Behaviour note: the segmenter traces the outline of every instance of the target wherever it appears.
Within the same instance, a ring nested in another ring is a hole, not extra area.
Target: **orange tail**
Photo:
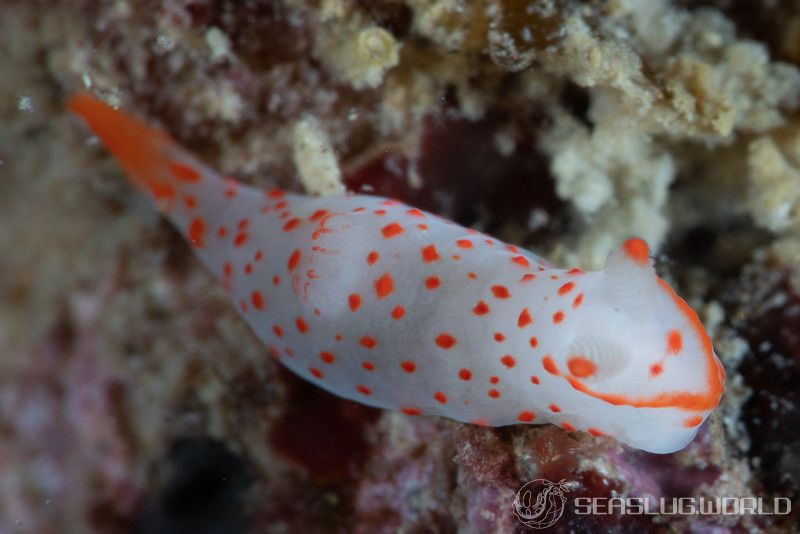
[[[92,130],[116,158],[134,184],[149,191],[162,207],[168,208],[175,195],[176,185],[181,181],[191,182],[200,180],[199,174],[187,166],[172,160],[170,155],[180,151],[176,143],[163,131],[150,127],[128,115],[111,107],[88,93],[80,92],[70,97],[67,102],[68,109],[84,119]]]

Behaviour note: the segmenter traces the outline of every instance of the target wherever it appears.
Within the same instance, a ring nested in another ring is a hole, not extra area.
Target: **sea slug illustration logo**
[[[556,483],[543,479],[535,479],[523,485],[517,493],[512,506],[515,514],[520,522],[531,528],[538,529],[544,529],[554,524],[562,516],[566,500],[564,492],[568,491],[564,479]]]

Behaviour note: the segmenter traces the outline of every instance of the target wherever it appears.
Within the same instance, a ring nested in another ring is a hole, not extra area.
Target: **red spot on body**
[[[361,305],[362,301],[360,295],[354,293],[348,296],[348,304],[350,309],[354,312],[358,310]]]
[[[362,385],[358,385],[356,389],[361,393],[365,395],[371,395],[372,392],[371,389],[366,386]]]
[[[528,282],[533,280],[537,277],[534,274],[528,273],[521,277],[520,282]]]
[[[456,243],[459,248],[466,249],[470,249],[474,246],[471,240],[467,239],[460,239],[456,241]]]
[[[510,355],[504,355],[501,359],[501,363],[506,367],[510,369],[511,368],[513,368],[516,364],[516,360]]]
[[[565,430],[570,432],[575,430],[575,428],[574,426],[567,422],[562,422],[561,425]]]
[[[323,373],[319,369],[314,367],[310,367],[309,370],[312,375],[317,378],[320,379],[323,377]]]
[[[198,217],[192,220],[189,227],[188,233],[189,241],[195,246],[199,248],[204,246],[205,224],[203,218]]]
[[[400,366],[403,370],[404,371],[408,373],[413,373],[416,369],[416,364],[412,361],[407,360],[400,363]]]
[[[533,412],[529,411],[523,411],[518,414],[517,419],[519,421],[525,423],[531,422],[535,419],[535,415]]]
[[[538,385],[540,384],[540,380],[539,379],[536,375],[532,375],[530,378],[531,382],[536,385]]]
[[[663,372],[663,366],[659,363],[655,364],[653,364],[650,368],[649,372],[652,377],[655,377],[659,375]]]
[[[689,428],[691,428],[699,426],[702,422],[702,418],[700,417],[695,416],[687,419],[683,421],[683,426]]]
[[[185,205],[187,209],[194,209],[197,205],[197,201],[195,197],[191,195],[185,195],[183,199],[184,201],[184,205]]]
[[[299,332],[305,334],[308,330],[308,326],[304,319],[298,316],[295,320],[295,324]]]
[[[276,336],[280,338],[283,336],[283,331],[281,327],[277,325],[274,325],[272,328],[273,331]]]
[[[538,339],[536,336],[532,336],[529,340],[529,343],[532,348],[536,348],[538,345]]]
[[[379,254],[375,251],[372,251],[368,253],[367,258],[366,260],[368,265],[373,265],[377,262],[379,258]]]
[[[402,306],[398,305],[392,310],[391,315],[394,320],[398,320],[402,318],[404,316],[405,312],[404,308]]]
[[[566,274],[571,275],[578,275],[583,274],[583,271],[581,269],[577,268],[573,268],[569,270],[568,270]]]
[[[584,293],[579,293],[574,299],[572,305],[573,308],[576,308],[580,306],[583,301],[584,297]]]
[[[251,263],[247,263],[244,267],[244,273],[248,275],[252,273],[253,269],[253,267]]]
[[[560,310],[556,312],[552,315],[552,320],[554,324],[558,324],[562,322],[564,318],[564,312]]]
[[[382,216],[386,214],[387,213],[386,210],[380,209],[376,210],[374,210],[374,214],[378,216]]]
[[[199,181],[201,177],[200,173],[195,169],[185,164],[173,162],[169,166],[170,171],[176,179],[183,182],[192,183]]]
[[[451,335],[447,333],[441,333],[436,337],[435,342],[440,348],[445,349],[449,349],[453,347],[457,342],[456,338]]]
[[[292,230],[297,227],[300,223],[300,219],[298,218],[293,218],[286,222],[283,227],[283,231],[287,232]]]
[[[310,222],[311,221],[315,221],[322,218],[323,217],[328,213],[328,211],[324,209],[320,209],[316,211],[309,217]]]
[[[467,275],[467,277],[472,280],[478,279],[476,273],[472,272],[468,272]]]
[[[588,433],[596,437],[599,437],[605,435],[601,431],[595,428],[591,427],[587,429]]]
[[[527,308],[524,308],[521,312],[518,318],[517,325],[519,328],[523,328],[533,323],[533,320]]]
[[[359,344],[368,349],[370,349],[374,348],[377,344],[377,342],[373,337],[369,336],[364,336],[359,340]]]
[[[379,299],[385,298],[393,292],[394,288],[393,278],[389,273],[385,273],[379,278],[375,281],[374,285],[377,297]]]
[[[280,283],[280,277],[278,276],[273,276],[273,277],[272,281],[274,286],[278,286]]]
[[[266,192],[267,197],[275,199],[278,198],[285,196],[285,192],[280,189],[276,188],[274,188]]]
[[[505,286],[501,285],[492,285],[491,288],[492,293],[495,298],[501,299],[505,299],[510,298],[511,295],[509,291]]]
[[[558,294],[562,296],[570,292],[575,286],[574,282],[570,281],[562,285],[558,290]]]
[[[362,368],[366,370],[367,371],[373,371],[374,369],[375,368],[373,363],[369,361],[366,361],[362,362]]]
[[[472,376],[472,373],[469,369],[463,368],[459,370],[458,375],[459,379],[466,381],[471,380]]]
[[[523,256],[519,255],[518,255],[511,258],[511,261],[516,264],[525,267],[529,267],[530,265],[528,259]]]
[[[497,389],[491,388],[493,389],[488,390],[487,395],[491,398],[498,398],[502,395],[501,394]]]
[[[245,232],[238,232],[234,239],[234,246],[238,248],[245,244],[246,240],[247,242],[248,234]]]
[[[561,411],[560,407],[558,405],[554,404],[550,404],[549,407],[549,409],[553,412],[557,413]]]
[[[420,409],[416,407],[402,407],[401,410],[404,414],[411,416],[416,416],[421,414],[422,413],[421,409]]]
[[[557,376],[560,374],[555,364],[550,355],[547,355],[542,358],[542,364],[545,370],[549,373]]]
[[[484,315],[490,312],[489,306],[485,302],[481,300],[474,306],[472,310],[475,315]]]
[[[418,209],[408,209],[406,213],[411,216],[421,218],[425,217],[424,213],[422,212]]]
[[[253,305],[255,309],[262,310],[264,307],[264,300],[262,294],[257,290],[252,292],[251,296],[251,300]]]
[[[418,224],[417,227],[420,231],[426,231],[428,228],[429,227],[425,224]]]
[[[582,356],[572,356],[567,363],[567,367],[572,375],[579,378],[584,378],[592,376],[597,372],[597,365],[591,360]]]
[[[257,250],[254,256],[254,260],[255,262],[259,262],[262,258],[263,260],[263,251],[259,249],[260,250]]]
[[[493,336],[493,339],[497,342],[502,342],[506,339],[504,335],[503,334],[499,332],[495,332]]]
[[[500,380],[498,376],[491,376],[489,379],[489,380],[491,384],[495,384],[499,383],[499,379]]]
[[[441,404],[446,404],[448,400],[447,396],[442,392],[441,391],[437,391],[434,395],[434,399]]]
[[[440,285],[440,280],[439,278],[435,276],[430,276],[432,277],[428,277],[425,281],[425,285],[428,290],[433,290],[439,287]]]
[[[382,235],[386,239],[390,239],[399,235],[404,232],[404,228],[397,222],[393,222],[385,226],[381,230]]]
[[[668,332],[667,337],[667,353],[673,355],[679,353],[682,349],[683,344],[681,332],[678,330],[673,329]]]
[[[324,363],[329,364],[333,364],[335,360],[335,356],[331,353],[326,351],[321,351],[319,354],[320,358]]]
[[[624,242],[622,248],[627,257],[639,265],[646,265],[649,260],[649,249],[647,243],[643,240],[639,238],[631,238]]]
[[[431,244],[426,246],[421,249],[421,255],[424,262],[428,263],[440,260],[440,256],[434,244]]]
[[[224,238],[227,234],[227,228],[224,226],[220,226],[217,231],[217,234],[219,238]]]
[[[294,270],[297,266],[300,260],[301,254],[299,249],[295,249],[292,253],[287,261],[287,268],[290,272]]]

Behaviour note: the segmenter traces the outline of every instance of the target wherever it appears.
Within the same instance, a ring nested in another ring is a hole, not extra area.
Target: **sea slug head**
[[[669,452],[682,448],[694,437],[700,424],[718,404],[723,391],[724,371],[714,352],[710,339],[696,313],[655,272],[647,244],[641,239],[633,238],[626,241],[609,255],[604,271],[598,275],[596,290],[587,296],[564,345],[565,350],[554,359],[558,373],[576,392],[592,398],[590,402],[606,415],[603,423],[614,428],[622,441],[636,447],[655,452]]]

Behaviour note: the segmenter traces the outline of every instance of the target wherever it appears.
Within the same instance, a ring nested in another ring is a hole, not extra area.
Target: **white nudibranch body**
[[[374,406],[400,410],[409,415],[436,415],[487,426],[551,423],[568,430],[611,436],[633,447],[660,453],[676,451],[690,442],[723,393],[724,373],[696,313],[656,276],[646,243],[633,237],[610,254],[604,272],[554,268],[538,256],[394,200],[362,195],[310,197],[273,190],[265,192],[224,179],[164,135],[82,93],[70,99],[70,108],[83,117],[120,162],[134,183],[151,194],[162,211],[184,232],[204,264],[222,279],[240,312],[272,355],[299,375],[340,396]]]

